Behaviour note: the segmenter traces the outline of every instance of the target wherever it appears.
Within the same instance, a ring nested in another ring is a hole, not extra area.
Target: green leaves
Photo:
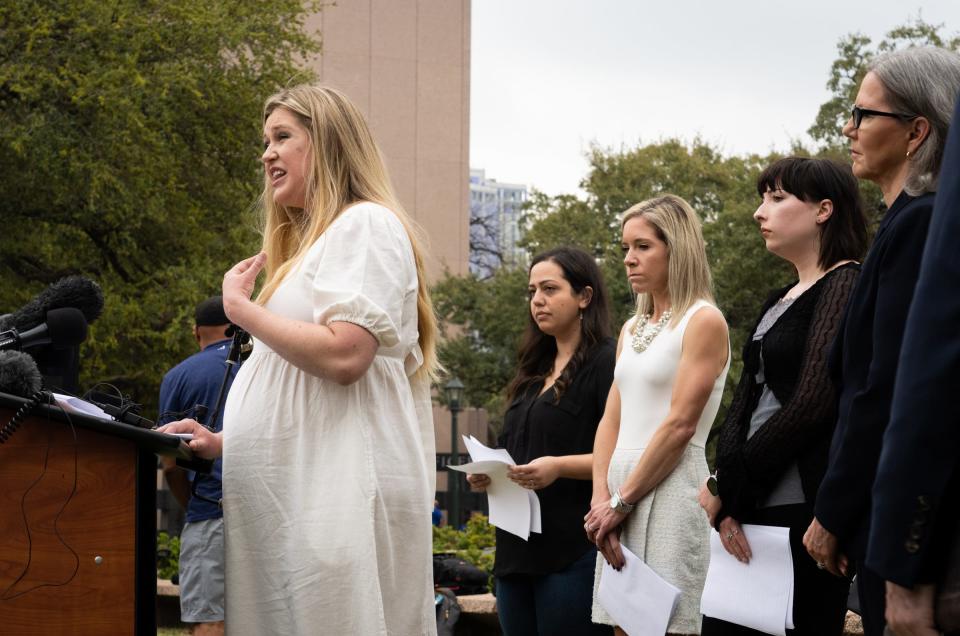
[[[200,299],[218,292],[223,272],[259,247],[250,211],[263,182],[259,165],[262,100],[294,77],[305,75],[293,58],[316,52],[319,44],[302,30],[305,17],[317,9],[317,3],[283,0],[270,2],[193,0],[95,2],[91,0],[62,3],[27,0],[0,6],[0,207],[5,231],[0,239],[0,309],[13,310],[50,282],[70,273],[83,273],[103,285],[107,306],[82,351],[82,384],[109,379],[141,401],[153,403],[162,372],[196,349],[189,332],[193,307]]]
[[[960,51],[960,34],[955,34],[951,37],[943,34],[944,24],[935,25],[925,22],[919,15],[907,23],[891,29],[881,41],[874,46],[870,38],[858,32],[842,37],[837,46],[838,57],[832,64],[826,85],[832,97],[821,106],[814,123],[808,130],[808,134],[820,145],[820,151],[829,153],[844,149],[846,145],[841,129],[848,119],[859,87],[871,59],[880,53],[915,46],[932,45]]]

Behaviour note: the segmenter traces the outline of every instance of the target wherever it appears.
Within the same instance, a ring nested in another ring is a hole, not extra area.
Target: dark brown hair
[[[578,294],[588,287],[592,289],[591,301],[582,311],[581,338],[578,347],[554,384],[556,399],[559,399],[594,346],[611,335],[607,293],[602,275],[593,257],[578,248],[570,247],[560,247],[538,254],[532,261],[529,269],[543,261],[555,262],[562,270],[564,279],[570,284],[574,294]],[[541,331],[528,310],[528,320],[518,354],[517,372],[507,388],[508,402],[522,396],[531,386],[545,378],[551,371],[557,351],[555,338]]]
[[[825,269],[842,260],[860,260],[866,252],[867,244],[866,220],[858,184],[849,166],[827,159],[796,157],[787,157],[774,162],[763,171],[757,180],[757,192],[762,198],[765,192],[780,189],[808,203],[817,203],[828,198],[833,204],[833,213],[822,226],[818,265]]]

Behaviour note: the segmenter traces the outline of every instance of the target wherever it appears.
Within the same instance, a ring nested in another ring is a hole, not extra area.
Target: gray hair
[[[931,46],[915,47],[884,53],[870,63],[867,70],[874,73],[885,89],[890,106],[895,112],[926,117],[930,124],[929,135],[913,156],[905,185],[906,192],[913,196],[936,190],[948,130],[957,98],[960,93],[960,56],[948,50]]]

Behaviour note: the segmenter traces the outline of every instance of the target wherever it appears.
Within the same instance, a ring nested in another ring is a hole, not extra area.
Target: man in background
[[[173,458],[162,457],[163,470],[171,491],[186,511],[186,523],[181,534],[179,573],[181,621],[193,624],[192,633],[196,636],[222,635],[224,631],[224,557],[223,512],[218,502],[222,499],[221,460],[216,460],[210,475],[191,474],[177,467]],[[230,324],[225,314],[221,296],[213,296],[197,304],[193,333],[200,350],[173,368],[164,376],[161,386],[158,425],[186,417],[196,417],[219,432],[222,427],[222,411],[218,413],[215,421],[209,422],[207,416],[213,414],[225,371],[225,362],[230,349]],[[195,412],[196,405],[203,405],[207,410],[205,415]],[[196,489],[198,497],[191,496],[192,480],[197,480]],[[228,379],[228,389],[237,371],[233,366]]]

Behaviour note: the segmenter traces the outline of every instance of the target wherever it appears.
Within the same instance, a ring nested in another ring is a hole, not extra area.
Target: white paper
[[[98,406],[74,396],[52,393],[58,405],[62,407],[65,411],[87,415],[111,421],[115,421],[113,417],[108,414]]]
[[[507,468],[516,464],[506,449],[492,449],[484,445],[472,436],[462,437],[473,462],[461,465],[448,465],[449,469],[472,474],[486,474],[491,480],[486,490],[488,496],[489,512],[489,523],[527,541],[531,532],[541,532],[541,516],[539,500],[534,492],[524,489],[507,477]]]
[[[710,562],[701,602],[701,611],[705,615],[748,627],[776,636],[785,636],[785,630],[793,627],[793,564],[789,541],[789,528],[746,524],[741,528],[750,546],[752,557],[747,564],[741,563],[724,549],[718,534],[711,531],[711,545]]]
[[[542,533],[541,518],[541,511],[539,499],[536,493],[531,490],[527,490],[530,507],[530,532]]]
[[[597,596],[598,602],[614,622],[630,636],[663,636],[666,632],[672,615],[680,596],[680,590],[662,578],[626,547],[621,546],[625,561],[624,567],[618,572],[605,562],[603,566]]]

